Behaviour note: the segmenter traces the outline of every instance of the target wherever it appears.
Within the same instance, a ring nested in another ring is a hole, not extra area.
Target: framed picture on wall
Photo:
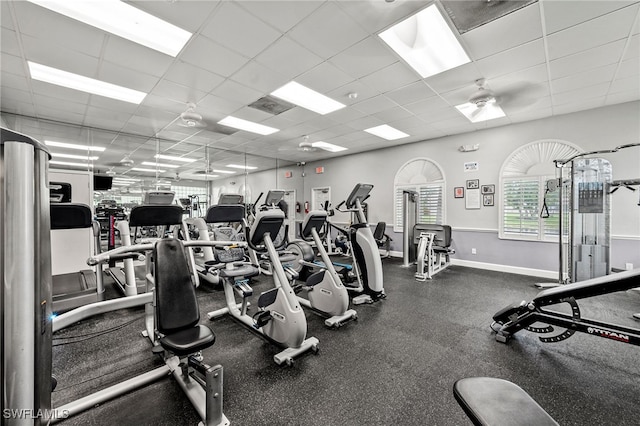
[[[483,197],[483,206],[494,206],[494,194],[484,194]]]
[[[467,180],[466,183],[466,188],[469,189],[478,189],[479,187],[479,180],[477,179],[473,179],[475,180]]]
[[[491,184],[492,185],[482,185],[481,188],[481,193],[484,194],[494,194],[495,192],[495,185]]]
[[[464,198],[464,187],[454,187],[454,198]]]

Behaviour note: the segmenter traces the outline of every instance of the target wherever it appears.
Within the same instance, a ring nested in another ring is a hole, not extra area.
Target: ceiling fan
[[[196,105],[193,103],[187,103],[187,110],[180,114],[180,121],[178,121],[178,125],[182,127],[197,128],[201,128],[206,127],[206,123],[204,122],[201,114],[195,112]]]
[[[283,147],[278,150],[281,151],[288,151],[295,150],[305,152],[315,152],[320,150],[330,152],[335,152],[331,149],[331,145],[327,144],[324,142],[310,142],[308,134],[303,136],[303,141],[299,143],[296,148]]]
[[[474,94],[469,97],[468,101],[473,104],[478,108],[484,108],[485,106],[493,101],[496,101],[496,98],[493,92],[485,88],[486,84],[486,80],[483,78],[476,80],[475,82],[478,88]]]

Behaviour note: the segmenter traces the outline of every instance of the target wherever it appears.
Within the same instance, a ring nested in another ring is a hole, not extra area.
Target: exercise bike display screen
[[[361,203],[366,199],[373,188],[373,185],[369,184],[357,184],[354,188],[351,193],[348,197],[346,201],[346,208],[352,208],[356,205],[356,200],[359,199]]]

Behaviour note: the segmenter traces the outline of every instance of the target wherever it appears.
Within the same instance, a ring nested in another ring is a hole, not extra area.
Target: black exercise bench
[[[559,425],[539,404],[518,385],[503,379],[486,377],[473,377],[457,380],[453,387],[453,393],[455,398],[475,426],[555,426]]]

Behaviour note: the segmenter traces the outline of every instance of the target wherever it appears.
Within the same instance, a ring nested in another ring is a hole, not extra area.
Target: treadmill
[[[93,253],[83,253],[78,256],[85,256],[80,259],[65,259],[64,257],[69,255],[69,251],[73,251],[76,245],[70,240],[74,233],[78,236],[86,232],[93,232],[94,254],[100,253],[100,225],[93,220],[90,207],[84,204],[70,203],[50,203],[50,209],[52,242],[56,240],[65,241],[67,250],[59,256],[60,260],[81,262],[86,266],[85,262]],[[53,275],[52,280],[53,302],[52,311],[58,313],[70,310],[88,304],[103,300],[104,296],[103,278],[101,273],[96,274],[93,269],[83,269],[81,270]],[[59,265],[61,262],[55,262],[56,254],[52,252],[52,266],[58,265],[62,270],[74,267],[70,265]]]

